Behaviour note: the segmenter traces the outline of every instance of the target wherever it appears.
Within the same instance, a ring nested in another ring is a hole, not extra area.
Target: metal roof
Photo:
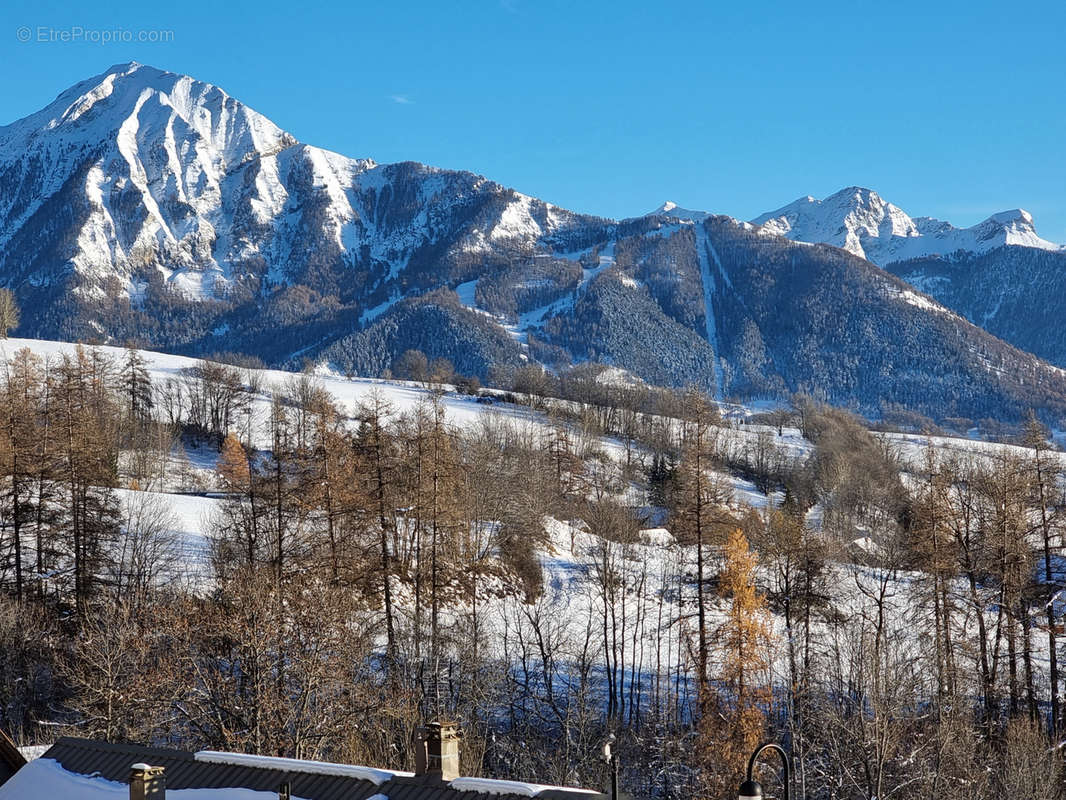
[[[391,800],[530,800],[524,795],[455,790],[442,781],[424,777],[393,776],[380,785],[349,776],[321,774],[300,771],[296,760],[292,770],[278,769],[272,766],[249,766],[197,760],[192,752],[125,744],[116,744],[65,736],[41,756],[56,760],[68,772],[97,776],[123,784],[128,780],[131,765],[140,762],[165,767],[166,789],[219,788],[242,788],[276,793],[282,783],[289,783],[292,795],[309,800],[365,800],[376,794],[384,794]],[[605,800],[606,795],[552,788],[536,793],[537,800]]]

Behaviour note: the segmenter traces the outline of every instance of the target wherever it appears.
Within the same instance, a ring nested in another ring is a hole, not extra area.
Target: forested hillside
[[[1066,348],[1060,318],[1061,299],[1066,291],[1066,252],[1023,247],[1001,247],[982,254],[956,253],[943,257],[931,257],[898,262],[887,266],[888,270],[999,338],[1059,366],[1066,365]]]
[[[512,392],[487,392],[412,353],[398,365],[420,382],[367,381],[114,349],[14,340],[6,343],[0,447],[0,726],[24,742],[48,741],[64,730],[92,737],[333,760],[401,769],[412,766],[414,730],[426,716],[451,715],[465,728],[463,773],[600,787],[608,779],[598,749],[608,732],[617,736],[624,790],[651,799],[733,795],[747,752],[761,738],[787,739],[801,764],[803,796],[813,798],[1054,796],[1059,778],[1063,481],[1066,462],[1034,419],[1008,445],[900,431],[872,432],[856,418],[803,397],[761,413],[711,402],[706,396],[618,383],[618,373],[585,366],[554,380],[529,366],[517,372]]]

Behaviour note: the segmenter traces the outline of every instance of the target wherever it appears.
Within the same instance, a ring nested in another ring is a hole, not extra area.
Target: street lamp
[[[753,771],[756,763],[761,754],[767,750],[772,750],[778,753],[783,765],[783,778],[784,800],[790,800],[790,759],[787,753],[781,746],[774,743],[765,743],[755,750],[748,762],[746,779],[740,786],[737,800],[762,800],[763,796],[762,786],[758,781],[754,780]]]
[[[617,753],[613,751],[612,746],[617,739],[613,733],[607,737],[602,746],[602,752],[603,760],[611,767],[611,800],[618,800],[618,760]]]

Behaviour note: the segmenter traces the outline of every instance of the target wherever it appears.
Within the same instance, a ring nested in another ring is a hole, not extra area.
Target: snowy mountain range
[[[1066,366],[1066,332],[1060,323],[1062,298],[1066,297],[1066,247],[1039,237],[1031,214],[1020,208],[998,213],[971,227],[959,228],[929,217],[912,217],[867,188],[849,187],[820,201],[808,196],[752,221],[764,230],[799,242],[832,244],[876,263],[979,326],[1014,345],[1061,366]]]
[[[753,224],[667,204],[646,216],[614,221],[565,210],[468,172],[443,170],[411,162],[381,165],[366,157],[350,158],[305,144],[220,89],[189,77],[133,63],[119,65],[60,94],[43,110],[0,129],[0,283],[15,290],[23,311],[22,334],[71,340],[133,341],[186,354],[238,351],[255,354],[272,364],[298,365],[306,357],[361,374],[382,375],[407,348],[451,359],[463,373],[497,377],[533,361],[557,372],[586,361],[604,362],[653,384],[701,386],[721,397],[783,397],[800,390],[872,413],[901,405],[935,416],[1020,416],[1031,406],[1066,415],[1066,374],[995,338],[951,310],[871,261],[971,247],[970,254],[986,256],[1005,249],[1061,255],[1034,232],[1027,214],[999,215],[969,230],[909,217],[871,192],[850,189],[825,201],[800,201]],[[801,245],[807,238],[844,247]],[[930,280],[921,289],[932,292],[945,281]]]
[[[1036,232],[1032,216],[1025,210],[1015,209],[998,213],[969,228],[957,228],[949,223],[930,217],[912,217],[871,190],[858,187],[848,187],[822,200],[807,196],[751,221],[768,232],[801,242],[832,244],[881,266],[900,261],[937,256],[947,256],[957,252],[981,254],[1002,246],[1017,246],[1053,251],[1064,250],[1062,246],[1043,239]]]

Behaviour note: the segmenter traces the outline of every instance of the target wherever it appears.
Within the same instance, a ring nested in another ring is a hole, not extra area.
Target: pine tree
[[[391,670],[396,664],[396,636],[392,592],[393,552],[396,548],[396,530],[393,499],[396,464],[395,447],[392,436],[386,425],[391,409],[380,393],[375,392],[359,410],[360,426],[355,444],[357,451],[361,458],[360,472],[365,476],[366,493],[363,499],[372,530],[376,526],[378,534],[378,551],[386,626],[386,650],[387,668]],[[390,538],[394,543],[390,549]]]
[[[23,543],[27,531],[36,514],[36,506],[40,499],[33,491],[34,476],[37,469],[34,462],[39,438],[40,394],[43,377],[40,372],[40,362],[28,349],[21,349],[15,356],[12,362],[5,365],[4,379],[0,390],[3,412],[0,416],[0,474],[6,478],[0,495],[3,505],[0,514],[0,524],[5,529],[10,529],[11,557],[13,562],[16,599],[21,602],[25,590]]]
[[[316,396],[311,399],[308,414],[310,421],[310,449],[303,453],[298,471],[301,475],[304,487],[299,494],[304,505],[316,509],[324,519],[331,582],[335,585],[341,582],[342,564],[349,549],[347,541],[348,519],[351,515],[352,498],[357,491],[357,478],[354,473],[350,439],[344,427],[339,411],[326,396]]]
[[[1056,625],[1056,595],[1062,590],[1062,583],[1054,567],[1056,548],[1053,543],[1057,540],[1061,543],[1062,527],[1062,507],[1055,502],[1062,473],[1059,461],[1048,456],[1048,431],[1031,413],[1024,430],[1024,443],[1034,451],[1030,463],[1034,500],[1039,512],[1037,523],[1041,536],[1041,547],[1043,559],[1044,595],[1049,662],[1048,669],[1051,704],[1051,737],[1055,742],[1062,727],[1061,710],[1059,696],[1059,670]]]
[[[950,586],[955,576],[956,554],[951,546],[950,519],[951,508],[950,499],[952,476],[950,466],[939,463],[931,447],[926,456],[924,483],[916,494],[911,512],[910,543],[916,563],[922,569],[925,601],[933,606],[933,646],[936,668],[938,711],[953,698],[955,689],[955,648],[953,628],[954,603]]]
[[[126,353],[121,372],[122,386],[126,401],[126,411],[128,419],[132,422],[141,423],[148,421],[153,407],[152,382],[147,369],[147,362],[137,349],[129,348]]]
[[[109,378],[111,366],[99,351],[88,352],[79,346],[74,356],[65,356],[58,372],[58,400],[60,452],[67,493],[67,525],[74,580],[74,595],[79,613],[84,613],[86,602],[92,595],[107,553],[107,546],[118,535],[119,513],[111,488],[116,485],[118,456],[117,421],[119,416],[112,400]]]

